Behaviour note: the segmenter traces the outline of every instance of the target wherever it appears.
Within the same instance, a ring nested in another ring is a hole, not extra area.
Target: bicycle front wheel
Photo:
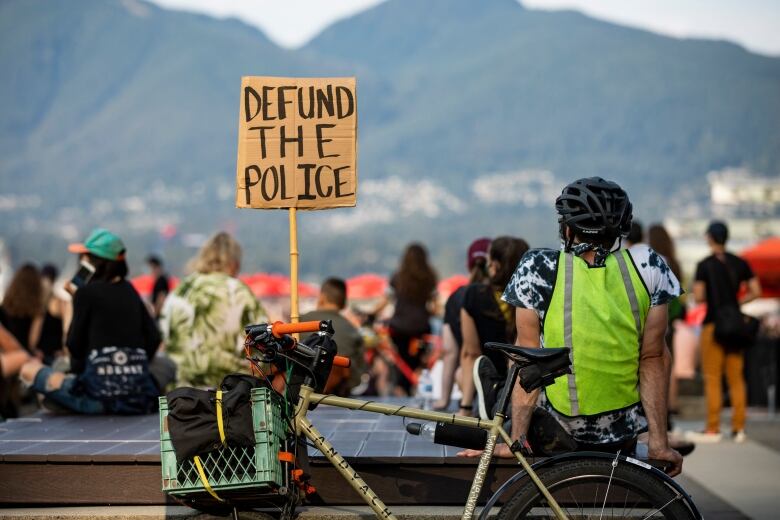
[[[540,469],[537,473],[556,501],[570,519],[604,518],[639,519],[694,519],[695,515],[689,509],[683,496],[648,470],[622,460],[613,468],[611,460],[594,458],[561,461],[550,467]],[[556,518],[547,501],[530,479],[526,477],[521,487],[503,506],[498,515],[499,520],[511,520],[523,518]]]

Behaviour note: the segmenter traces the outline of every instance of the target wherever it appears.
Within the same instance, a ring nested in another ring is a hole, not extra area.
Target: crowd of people
[[[316,310],[302,316],[303,320],[332,319],[339,353],[353,359],[351,368],[334,370],[326,390],[342,395],[371,394],[415,395],[415,378],[438,356],[442,362],[440,395],[433,408],[489,417],[507,373],[507,359],[500,351],[483,349],[486,343],[516,344],[526,347],[565,346],[571,349],[572,374],[559,378],[544,391],[525,392],[519,385],[511,390],[511,410],[503,411],[512,423],[512,436],[529,447],[526,437],[533,414],[547,413],[578,446],[614,450],[633,446],[640,432],[648,431],[651,456],[669,461],[678,472],[681,461],[666,441],[667,413],[676,410],[676,381],[669,377],[673,334],[692,300],[709,304],[700,339],[708,418],[705,430],[695,435],[697,440],[720,440],[721,376],[726,373],[734,412],[733,433],[735,440],[744,440],[745,404],[742,350],[723,332],[727,314],[760,294],[760,285],[745,261],[725,251],[728,228],[716,221],[706,231],[712,254],[697,266],[694,280],[686,285],[669,233],[658,223],[645,234],[633,217],[628,195],[615,183],[592,177],[569,184],[556,201],[560,230],[561,249],[532,249],[523,238],[508,236],[475,239],[465,252],[469,281],[443,301],[437,293],[437,274],[422,243],[409,244],[383,298],[360,314],[347,307],[347,284],[334,276],[323,281]],[[24,264],[16,272],[0,305],[0,416],[15,417],[25,400],[53,409],[87,414],[152,412],[158,395],[175,386],[215,387],[226,374],[249,370],[242,356],[245,326],[269,319],[261,303],[239,278],[242,250],[236,239],[223,231],[211,237],[187,266],[188,275],[171,291],[159,256],[146,258],[156,282],[150,299],[144,301],[127,280],[126,246],[116,234],[96,228],[83,243],[71,245],[70,252],[79,256],[80,270],[64,287],[71,298],[60,297],[54,289],[60,275],[55,267]],[[367,324],[385,321],[391,354],[378,355],[365,334]],[[449,400],[456,382],[462,397],[456,404]],[[433,331],[440,340],[441,349],[429,348]],[[687,303],[683,289],[687,285],[693,287]],[[496,454],[511,455],[505,445]]]

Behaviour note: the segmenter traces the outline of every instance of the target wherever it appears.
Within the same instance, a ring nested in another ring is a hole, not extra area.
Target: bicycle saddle
[[[514,356],[519,357],[529,362],[542,361],[553,361],[564,357],[568,358],[570,348],[547,348],[525,347],[501,343],[489,342],[484,345],[485,349],[490,350],[496,350]]]
[[[569,348],[538,348],[520,347],[508,344],[488,342],[484,346],[486,350],[500,351],[506,356],[514,361],[519,366],[519,378],[520,384],[527,393],[538,388],[547,386],[553,383],[556,378],[571,372],[570,367]]]

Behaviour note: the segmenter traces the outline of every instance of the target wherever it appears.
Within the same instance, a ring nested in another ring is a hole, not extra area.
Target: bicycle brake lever
[[[307,345],[306,345],[302,343],[297,343],[296,347],[295,345],[295,350],[307,357],[313,357],[316,355],[316,351]]]

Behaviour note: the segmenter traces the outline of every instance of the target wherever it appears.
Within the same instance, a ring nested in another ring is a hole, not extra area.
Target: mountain
[[[6,0],[0,4],[0,101],[4,115],[0,127],[0,232],[18,259],[62,260],[61,246],[101,223],[127,236],[135,265],[149,249],[162,250],[176,268],[202,236],[222,227],[236,231],[247,249],[246,269],[285,270],[287,221],[283,212],[238,211],[232,207],[240,76],[245,75],[354,75],[358,78],[360,185],[357,209],[301,214],[302,271],[314,275],[391,269],[403,244],[412,239],[428,242],[442,272],[461,269],[464,246],[476,235],[519,234],[538,245],[555,243],[555,221],[550,202],[565,181],[590,174],[616,179],[629,189],[640,217],[655,221],[702,201],[708,171],[739,165],[772,176],[780,169],[780,59],[755,55],[730,42],[676,39],[602,22],[571,11],[546,12],[526,9],[513,0],[391,0],[331,26],[301,50],[281,50],[257,30],[240,22],[165,10],[138,0],[84,0],[74,3],[45,0]],[[176,226],[178,238],[164,242],[157,233],[166,222]]]
[[[575,12],[549,12],[524,9],[513,0],[482,1],[478,10],[470,0],[395,0],[331,26],[307,46],[307,50],[355,64],[353,70],[379,70],[397,84],[397,114],[383,123],[380,137],[363,147],[363,158],[377,164],[397,163],[400,174],[446,176],[450,182],[466,182],[476,174],[522,168],[548,168],[564,179],[585,175],[601,175],[618,179],[637,189],[693,178],[701,179],[708,171],[740,163],[768,173],[778,173],[780,163],[780,59],[751,54],[736,45],[719,41],[679,40],[595,20]],[[374,113],[364,95],[363,113]]]

